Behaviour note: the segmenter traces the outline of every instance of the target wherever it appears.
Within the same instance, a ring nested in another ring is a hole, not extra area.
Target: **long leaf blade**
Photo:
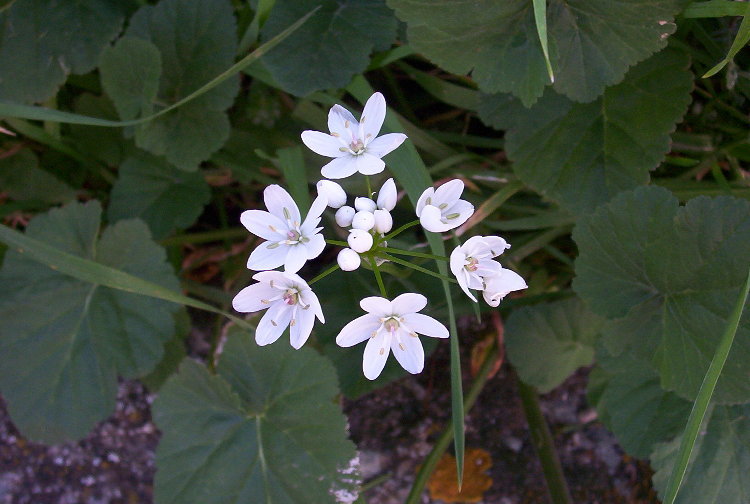
[[[545,60],[547,71],[551,82],[554,83],[554,73],[551,64],[548,47],[547,25],[546,14],[546,0],[533,0],[533,4],[535,23],[538,35],[542,48]]]

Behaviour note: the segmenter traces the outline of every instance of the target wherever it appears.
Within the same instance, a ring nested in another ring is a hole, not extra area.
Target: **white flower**
[[[325,239],[319,232],[322,228],[316,227],[320,221],[320,217],[327,205],[325,196],[318,196],[313,203],[304,221],[301,221],[299,209],[287,191],[278,185],[269,185],[264,192],[264,202],[269,211],[255,210],[247,210],[241,214],[241,222],[250,232],[266,240],[251,253],[247,263],[247,268],[258,271],[274,269],[284,264],[285,271],[292,273],[299,271],[307,260],[317,257],[325,248]]]
[[[355,252],[362,253],[369,251],[372,247],[374,242],[373,235],[368,232],[368,231],[360,229],[351,229],[347,241],[348,244]]]
[[[242,289],[235,297],[232,304],[236,311],[248,313],[268,309],[261,319],[255,332],[256,342],[260,345],[267,345],[277,340],[288,326],[290,327],[290,341],[293,348],[299,349],[309,338],[316,316],[321,323],[325,322],[319,300],[304,280],[296,274],[276,271],[266,271],[255,274],[252,278],[258,282]]]
[[[381,93],[375,92],[366,103],[359,123],[349,111],[339,105],[335,105],[330,109],[328,117],[328,127],[331,135],[309,129],[301,134],[302,141],[308,148],[321,155],[334,158],[331,162],[322,167],[321,172],[324,177],[332,179],[341,179],[358,172],[368,176],[384,171],[385,165],[381,158],[398,147],[408,137],[400,133],[390,133],[377,137],[385,118],[386,108],[385,99]]]
[[[391,215],[389,211],[384,209],[377,209],[374,213],[374,227],[375,231],[381,234],[388,233],[392,228],[393,224],[393,220]]]
[[[421,224],[426,230],[434,232],[444,232],[457,227],[467,221],[474,211],[473,205],[467,201],[459,199],[464,188],[464,183],[458,178],[445,183],[436,189],[429,187],[421,195],[417,203],[416,212]]]
[[[328,206],[335,209],[338,209],[346,203],[347,196],[345,191],[338,183],[328,180],[319,180],[316,184],[318,195],[322,195],[326,197],[328,202]]]
[[[378,377],[385,365],[388,355],[392,351],[403,368],[413,374],[421,372],[424,366],[424,352],[417,333],[432,337],[447,338],[450,334],[443,324],[431,317],[419,313],[427,304],[427,298],[421,294],[407,293],[397,296],[393,301],[380,297],[368,297],[361,300],[360,307],[368,313],[350,322],[341,330],[336,339],[338,346],[349,347],[368,340],[363,357],[363,373],[368,379],[373,380]]]
[[[397,200],[397,191],[394,180],[393,178],[390,178],[383,183],[377,197],[377,208],[390,211],[395,207]]]
[[[450,268],[461,288],[473,301],[477,301],[469,289],[482,290],[485,301],[491,306],[496,307],[502,298],[510,292],[527,288],[526,284],[522,277],[511,270],[502,268],[499,262],[491,260],[502,253],[511,246],[502,238],[495,236],[476,236],[469,239],[462,245],[453,250],[450,256]]]
[[[334,217],[337,224],[342,227],[349,227],[352,223],[353,218],[355,214],[355,209],[346,205],[339,208],[336,212]]]
[[[361,264],[361,258],[358,253],[353,250],[349,248],[344,248],[338,253],[337,257],[337,261],[340,268],[344,271],[351,271],[355,270],[359,268]]]

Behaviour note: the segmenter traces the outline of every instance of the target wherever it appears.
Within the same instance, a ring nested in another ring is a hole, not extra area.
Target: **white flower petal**
[[[264,303],[263,300],[268,300],[278,295],[279,291],[273,288],[268,284],[259,282],[244,288],[235,296],[232,302],[232,306],[236,311],[244,313],[250,313],[260,311],[269,308],[269,303]]]
[[[496,236],[485,236],[484,241],[490,249],[491,257],[496,257],[511,247],[506,240],[500,237]]]
[[[354,139],[353,135],[357,135],[359,128],[359,123],[349,111],[340,105],[336,104],[329,110],[328,119],[328,128],[331,133],[337,133],[342,140],[344,144],[348,144]]]
[[[302,268],[307,260],[307,247],[302,244],[290,245],[284,261],[284,271],[288,273],[295,273]]]
[[[354,158],[358,172],[364,175],[373,175],[382,172],[385,168],[385,163],[380,158],[366,152],[354,157]]]
[[[432,317],[418,313],[411,313],[409,314],[403,315],[404,323],[413,331],[426,336],[438,338],[449,338],[449,332],[445,325]]]
[[[337,158],[348,154],[350,152],[341,150],[342,144],[338,138],[318,131],[310,130],[302,131],[301,137],[302,141],[309,149],[318,154],[323,156]]]
[[[289,274],[279,271],[260,271],[252,276],[252,279],[270,285],[270,286],[279,290],[284,290],[293,286],[296,279],[298,279],[304,282],[299,276]]]
[[[275,342],[281,335],[289,324],[293,308],[282,301],[280,301],[273,304],[262,317],[255,332],[255,339],[257,344],[263,346]]]
[[[385,365],[390,350],[391,336],[389,332],[382,330],[373,337],[368,340],[363,356],[363,371],[366,378],[373,380],[379,376]]]
[[[466,256],[461,247],[456,247],[450,255],[449,264],[451,271],[456,278],[460,287],[463,291],[468,296],[474,301],[477,302],[477,301],[473,294],[470,292],[467,279],[465,267],[466,263]]]
[[[527,284],[523,278],[515,272],[511,270],[503,268],[501,274],[485,278],[485,288],[483,292],[483,296],[488,305],[493,307],[497,307],[502,299],[509,293],[515,291],[527,288]]]
[[[287,224],[269,212],[258,210],[247,210],[242,213],[240,217],[241,222],[249,232],[266,240],[274,241],[279,241],[286,238]]]
[[[283,221],[290,221],[299,225],[301,218],[299,210],[291,195],[283,188],[279,185],[273,184],[266,187],[264,191],[264,201],[269,211]]]
[[[288,252],[289,246],[282,244],[281,245],[271,242],[263,242],[255,248],[248,258],[247,264],[247,268],[256,271],[267,270],[274,269],[284,264],[286,256]]]
[[[417,217],[421,217],[421,213],[426,205],[430,205],[434,196],[434,187],[428,187],[420,196],[420,197],[415,208]]]
[[[397,202],[397,189],[393,178],[389,178],[381,187],[377,199],[377,208],[389,211],[393,210]]]
[[[453,179],[443,184],[436,189],[432,204],[439,207],[442,204],[451,205],[459,199],[464,189],[464,184],[462,180],[458,179]]]
[[[363,298],[360,302],[360,307],[364,310],[373,315],[379,317],[386,317],[390,316],[394,313],[391,301],[386,298],[375,296]]]
[[[412,374],[420,373],[424,367],[424,351],[421,342],[418,337],[409,334],[402,330],[397,330],[391,341],[391,348],[395,357],[401,366],[407,371]]]
[[[326,244],[324,236],[321,234],[315,234],[309,238],[310,241],[304,244],[306,251],[306,259],[309,260],[313,259],[317,257],[321,254],[324,249]]]
[[[450,229],[454,229],[467,221],[474,212],[474,206],[470,203],[464,200],[457,200],[454,204],[443,210],[444,217],[450,225]]]
[[[310,222],[321,217],[322,213],[324,212],[328,205],[328,201],[326,195],[318,195],[312,203],[310,208],[301,227],[301,228],[306,230],[314,227],[318,224],[316,223],[310,226]]]
[[[424,229],[433,232],[443,232],[452,229],[451,224],[442,223],[442,214],[438,207],[430,205],[425,205],[421,212],[420,219],[420,223]]]
[[[342,347],[350,347],[358,344],[372,337],[372,333],[378,330],[381,324],[378,317],[369,313],[353,320],[344,326],[336,337],[336,344]]]
[[[314,324],[315,315],[310,309],[305,310],[298,306],[296,310],[293,313],[293,317],[290,321],[290,343],[293,348],[300,349],[309,338]]]
[[[389,133],[376,138],[369,143],[366,148],[366,152],[378,157],[381,158],[388,154],[400,146],[407,138],[406,134],[398,133]]]
[[[337,158],[328,163],[321,168],[321,174],[325,177],[331,179],[340,179],[348,177],[357,172],[357,168],[356,157],[350,154]]]
[[[489,253],[488,246],[485,241],[483,236],[473,236],[466,241],[461,247],[467,257],[473,257],[478,258],[485,255]]]
[[[312,290],[308,286],[308,289],[301,293],[301,295],[303,302],[310,306],[309,310],[311,310],[321,323],[325,323],[325,318],[323,314],[321,305],[318,298]]]
[[[404,314],[417,312],[423,309],[427,304],[427,298],[421,294],[413,293],[405,293],[398,296],[391,302],[393,309],[393,313],[399,315],[403,316]]]
[[[377,137],[383,124],[386,113],[386,104],[384,96],[380,92],[376,92],[368,99],[364,107],[360,121],[360,130],[361,134],[360,138],[366,145]]]
[[[501,274],[503,270],[502,266],[496,261],[489,259],[480,259],[477,265],[477,268],[475,272],[479,277],[489,277]]]

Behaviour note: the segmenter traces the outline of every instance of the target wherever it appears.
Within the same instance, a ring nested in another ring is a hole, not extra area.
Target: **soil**
[[[149,504],[153,501],[154,453],[160,434],[151,420],[150,405],[155,396],[137,381],[123,381],[120,385],[116,412],[98,425],[88,437],[76,443],[48,446],[32,443],[22,437],[9,419],[4,403],[0,398],[0,504]],[[423,374],[406,377],[356,400],[344,400],[344,410],[349,417],[351,437],[359,446],[364,482],[377,482],[364,493],[369,504],[402,504],[418,469],[450,417],[448,366],[448,344],[444,342],[429,359]],[[624,455],[613,437],[596,419],[596,412],[586,404],[585,388],[588,371],[584,369],[569,378],[564,384],[541,398],[542,410],[549,422],[574,503],[658,503],[650,484],[650,470],[647,464]],[[517,392],[515,375],[507,363],[486,384],[466,422],[466,447],[486,449],[492,464],[487,473],[493,481],[479,502],[487,504],[522,504],[547,502],[543,475],[532,446]],[[442,503],[424,491],[422,503]],[[465,387],[471,382],[464,357]],[[466,351],[471,347],[470,337],[461,343]],[[464,335],[478,332],[467,326]]]

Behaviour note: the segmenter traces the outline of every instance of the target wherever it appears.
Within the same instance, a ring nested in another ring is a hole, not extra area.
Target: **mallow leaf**
[[[69,73],[81,74],[91,71],[95,67],[101,52],[119,32],[124,18],[125,2],[113,0],[59,1],[55,0],[18,0],[0,14],[0,99],[18,102],[41,102],[54,95]]]
[[[262,61],[278,85],[283,89],[295,95],[302,96],[321,89],[345,87],[354,75],[364,72],[369,63],[369,57],[374,49],[387,49],[396,37],[397,21],[393,13],[385,4],[384,0],[278,0],[261,31],[262,40],[268,40],[316,7],[321,7],[308,21],[264,57]]]
[[[145,5],[138,10],[130,21],[126,36],[149,41],[160,52],[162,68],[156,100],[163,105],[173,104],[207,83],[232,65],[236,51],[236,26],[231,3],[227,0],[164,0],[155,5]],[[163,156],[178,168],[188,171],[195,171],[199,164],[220,148],[229,136],[230,126],[225,110],[231,106],[238,89],[238,79],[230,79],[183,106],[136,129],[136,145],[152,153]],[[135,60],[147,60],[151,69],[155,64],[151,49],[131,45],[127,47],[129,57]],[[144,85],[144,100],[148,99],[151,91]],[[118,82],[122,83],[123,75],[116,75]],[[127,110],[133,110],[132,104]]]
[[[161,359],[164,344],[174,333],[173,313],[179,306],[167,302],[76,280],[26,257],[16,250],[6,252],[0,276],[0,320],[0,386],[14,422],[26,437],[50,444],[81,437],[114,409],[118,376],[135,377],[148,373]],[[122,221],[100,232],[101,208],[98,202],[74,203],[31,219],[26,231],[27,235],[69,253],[136,275],[174,290],[178,289],[178,283],[167,262],[164,251],[152,241],[146,225],[138,220]]]
[[[250,335],[233,327],[230,332],[215,374],[210,373],[204,366],[188,359],[183,362],[178,373],[167,381],[154,404],[154,419],[163,434],[156,455],[158,468],[155,483],[155,502],[162,504],[212,504],[236,502],[261,502],[273,504],[335,503],[337,491],[356,495],[357,476],[354,445],[347,438],[345,418],[335,400],[338,390],[335,373],[329,362],[310,348],[295,350],[282,342],[264,347],[257,346]]]
[[[532,105],[542,94],[549,80],[535,24],[532,2],[526,0],[427,2],[419,0],[388,0],[388,4],[408,26],[409,45],[446,70],[461,74],[471,71],[481,90],[488,93],[513,93],[527,106]],[[673,17],[689,2],[683,0],[547,0],[547,28],[551,62],[555,76],[555,90],[573,100],[583,102],[594,100],[606,87],[619,82],[630,67],[666,46],[668,35],[674,31]]]
[[[204,206],[210,199],[210,190],[201,172],[186,172],[178,169],[163,159],[142,151],[136,151],[120,166],[118,178],[113,186],[107,214],[110,220],[114,221],[131,218],[140,218],[147,223],[155,239],[165,238],[172,231],[190,226],[202,212]]]
[[[746,503],[750,494],[750,405],[746,404],[739,406],[715,406],[711,414],[705,421],[701,434],[697,439],[685,477],[675,500],[676,504]],[[673,441],[657,446],[650,458],[655,471],[653,482],[660,494],[664,493],[678,452],[681,439],[678,435]]]
[[[23,148],[11,156],[0,158],[0,187],[11,199],[18,200],[35,201],[45,203],[58,203],[72,201],[76,196],[76,191],[71,187],[51,173],[39,167],[36,155],[30,149]]]
[[[656,168],[670,148],[670,135],[690,104],[693,78],[688,70],[689,60],[683,53],[669,50],[660,53],[632,68],[620,84],[606,89],[603,96],[590,103],[580,104],[550,90],[530,110],[508,102],[505,95],[483,96],[479,115],[488,124],[509,128],[506,134],[506,151],[515,172],[523,182],[577,213],[586,213],[621,191],[648,183],[650,170]]]
[[[580,219],[572,235],[580,250],[575,266],[577,276],[572,286],[596,313],[616,320],[613,328],[623,341],[619,342],[605,336],[607,348],[616,351],[652,349],[647,356],[659,373],[662,387],[690,400],[695,398],[746,276],[750,254],[750,202],[732,197],[700,197],[690,200],[683,208],[669,191],[656,187],[645,187],[623,193],[590,215]],[[750,401],[750,382],[747,378],[747,363],[750,359],[750,317],[746,309],[713,398],[721,404]],[[641,329],[635,331],[624,331],[628,327]]]
[[[590,311],[578,297],[565,300],[525,307],[513,311],[505,325],[505,342],[509,360],[514,366],[523,381],[538,388],[540,392],[546,393],[558,386],[579,367],[591,364],[594,357],[594,345],[599,335],[603,319]]]

